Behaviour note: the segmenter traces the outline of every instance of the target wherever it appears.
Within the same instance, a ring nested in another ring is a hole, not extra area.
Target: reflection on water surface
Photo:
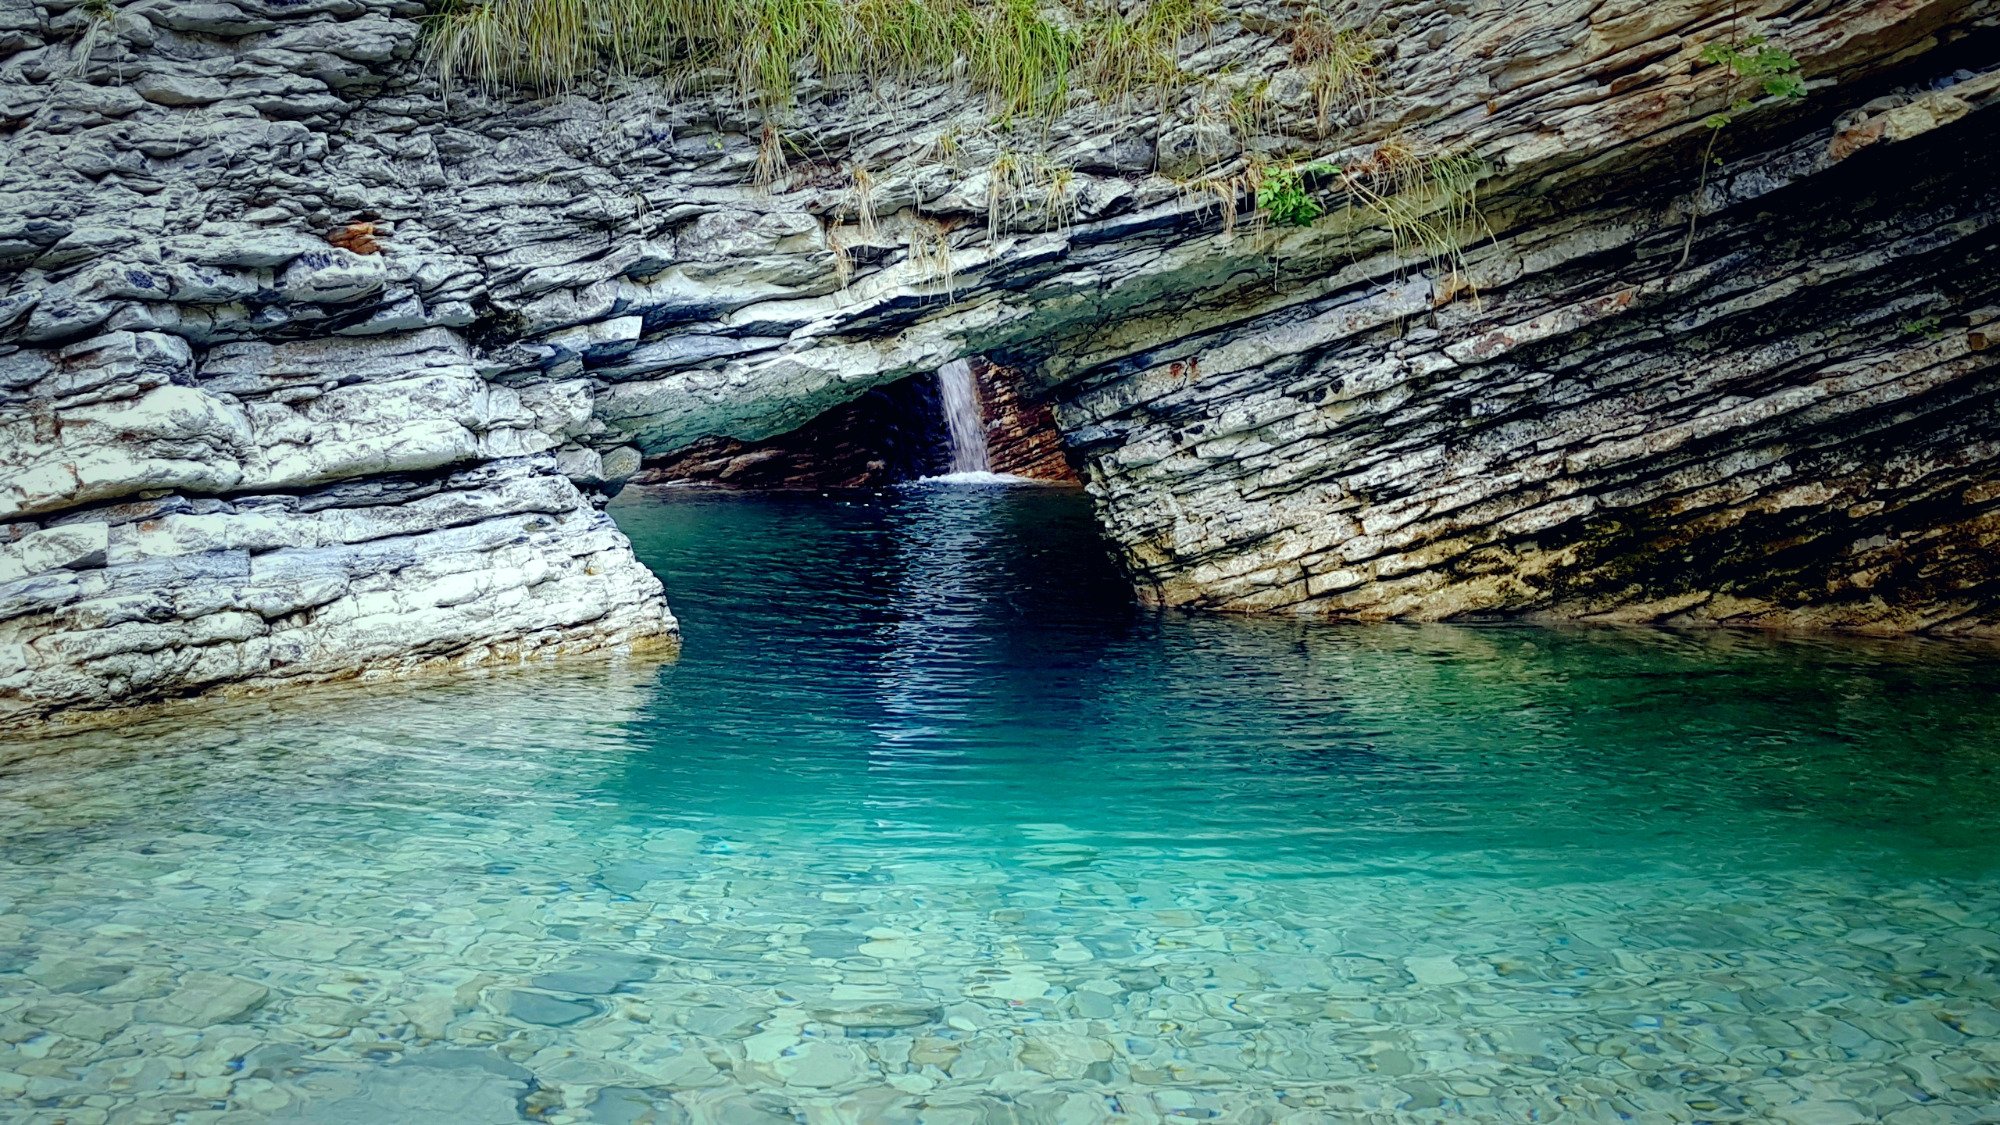
[[[220,704],[0,754],[0,1117],[76,1121],[1038,1121],[1615,1120],[1981,1121],[2000,1100],[2000,701],[1992,653],[1949,646],[1527,628],[1352,628],[1150,614],[1130,607],[1072,492],[931,486],[876,500],[631,496],[614,508],[688,628],[684,658],[664,668],[591,665]]]

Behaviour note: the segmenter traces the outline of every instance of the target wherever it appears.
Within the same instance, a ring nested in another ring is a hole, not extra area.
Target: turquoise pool
[[[613,507],[685,622],[685,654],[668,666],[598,664],[262,698],[0,751],[0,1119],[36,1121],[633,1122],[1995,1121],[2000,1092],[2000,662],[1992,651],[1946,645],[1515,627],[1349,627],[1159,614],[1131,607],[1076,493],[1051,489],[930,486],[850,499],[631,494]]]

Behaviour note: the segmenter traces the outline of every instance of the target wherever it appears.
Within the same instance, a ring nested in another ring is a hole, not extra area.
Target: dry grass
[[[1373,39],[1361,30],[1336,27],[1316,11],[1309,11],[1290,28],[1291,62],[1307,70],[1316,106],[1318,127],[1323,136],[1330,128],[1334,111],[1364,106],[1380,94],[1376,62],[1377,50]]]
[[[835,272],[839,287],[844,290],[850,286],[855,273],[855,265],[853,256],[842,235],[839,227],[836,223],[828,228],[826,240],[831,253]]]
[[[753,185],[760,190],[768,190],[776,181],[787,173],[789,166],[782,135],[775,125],[766,122],[761,129],[758,152],[753,174]]]
[[[1439,283],[1446,293],[1470,288],[1464,248],[1481,234],[1492,236],[1478,205],[1478,184],[1489,173],[1486,163],[1470,152],[1425,154],[1408,141],[1395,137],[1378,147],[1367,163],[1346,169],[1342,179],[1352,203],[1390,233],[1393,251],[1402,256],[1427,257],[1442,277],[1449,271],[1450,279]]]
[[[1023,154],[1003,149],[987,169],[988,239],[992,242],[1008,231],[1022,225],[1032,225],[1042,229],[1065,230],[1074,224],[1076,212],[1074,171],[1039,154]]]
[[[1255,208],[1254,202],[1265,181],[1268,169],[1261,160],[1253,158],[1245,161],[1239,170],[1176,182],[1183,206],[1198,216],[1213,208],[1219,213],[1223,238],[1232,238],[1242,223],[1242,204],[1245,199],[1252,201],[1251,218],[1261,230],[1264,218]]]
[[[920,283],[941,286],[948,302],[954,298],[954,266],[948,230],[944,224],[918,216],[909,229],[907,238],[908,258],[917,272]]]
[[[877,233],[877,224],[874,206],[874,178],[867,168],[857,164],[851,167],[850,171],[853,187],[853,209],[856,216],[859,234],[864,241],[873,240]]]
[[[927,144],[923,147],[920,158],[927,163],[954,167],[958,167],[964,151],[962,136],[957,126],[952,126],[942,130]]]
[[[990,99],[997,119],[1054,115],[1068,102],[1073,84],[1086,85],[1107,100],[1122,100],[1143,89],[1161,90],[1162,101],[1181,84],[1180,50],[1184,41],[1206,31],[1215,16],[1217,0],[1147,0],[1123,11],[1111,0],[924,0],[451,0],[431,18],[426,50],[448,91],[461,80],[488,90],[514,86],[544,93],[566,90],[611,74],[656,74],[686,85],[711,72],[727,73],[742,99],[773,109],[787,102],[806,73],[832,83],[843,79],[936,78],[957,74]]]

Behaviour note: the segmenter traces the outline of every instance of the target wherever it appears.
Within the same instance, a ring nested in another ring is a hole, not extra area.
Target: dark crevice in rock
[[[928,376],[917,376],[872,390],[809,421],[795,430],[751,443],[724,437],[704,438],[670,456],[650,463],[633,481],[638,484],[712,484],[758,490],[814,490],[876,487],[944,472],[950,460],[935,380]]]
[[[946,473],[951,469],[951,453],[935,375],[922,375],[875,389],[788,432],[753,442],[710,437],[651,463],[633,481],[640,484],[711,484],[751,490],[823,490],[879,487]],[[972,364],[986,426],[990,466],[993,472],[1052,482],[1074,483],[1077,479],[1043,390],[1015,371],[979,361]]]

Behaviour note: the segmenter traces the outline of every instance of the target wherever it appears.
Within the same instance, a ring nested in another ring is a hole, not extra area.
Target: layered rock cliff
[[[1532,612],[1616,618],[1994,632],[1996,524],[1992,104],[2000,85],[1994,1],[1381,3],[1313,16],[1366,43],[1365,68],[1332,85],[1300,5],[1231,2],[1181,48],[1189,82],[1104,103],[1080,88],[1049,125],[1009,122],[937,82],[803,78],[789,110],[627,78],[557,96],[446,94],[419,55],[421,5],[407,0],[0,0],[0,482],[0,719],[251,682],[568,648],[628,647],[672,632],[660,591],[595,503],[642,463],[713,441],[759,442],[954,358],[990,357],[1055,399],[1055,418],[1144,590],[1165,603],[1376,617]],[[1802,64],[1804,100],[1766,98],[1702,52],[1756,35]],[[1268,226],[1255,194],[1290,177],[1325,215],[1303,227]]]

